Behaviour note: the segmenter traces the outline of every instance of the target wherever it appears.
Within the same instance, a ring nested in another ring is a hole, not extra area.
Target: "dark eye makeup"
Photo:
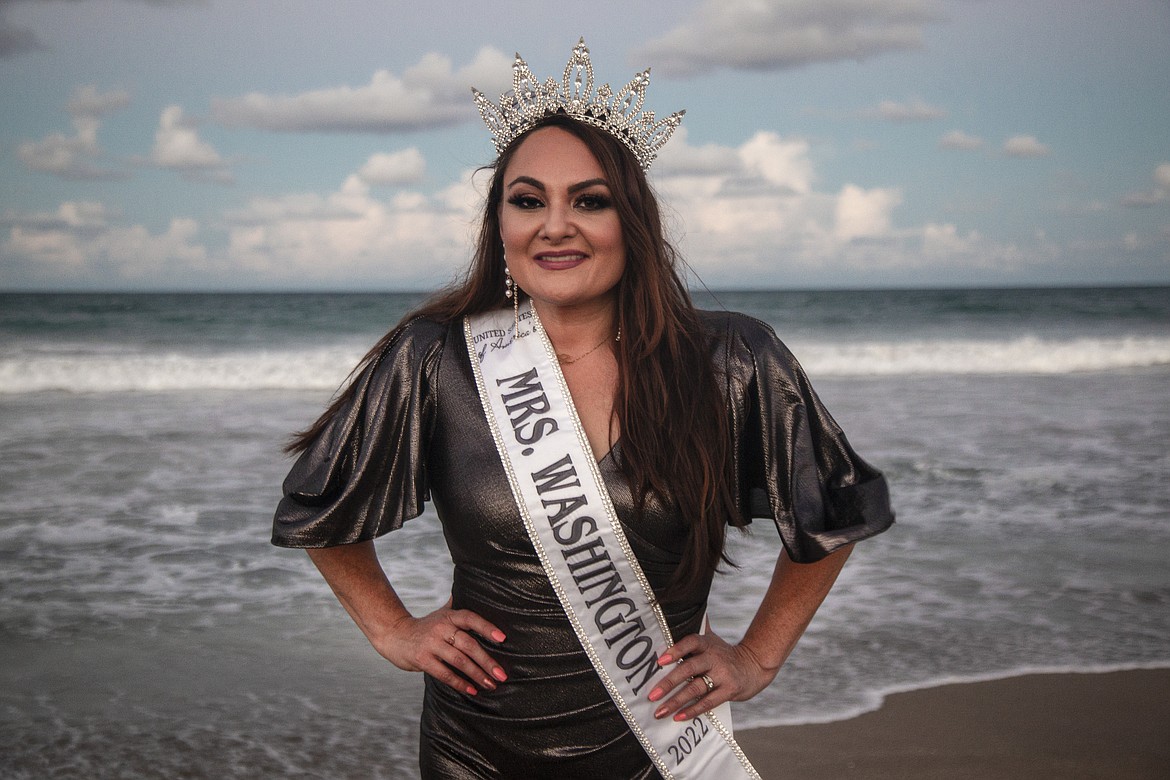
[[[586,193],[575,199],[575,206],[588,211],[597,211],[605,209],[612,205],[612,200],[609,196],[599,193]]]
[[[530,194],[523,193],[510,196],[507,200],[509,204],[514,206],[523,210],[530,210],[538,208],[543,205],[542,201]]]
[[[573,201],[573,207],[585,211],[598,211],[606,209],[612,206],[612,200],[608,195],[594,192],[579,195]],[[518,193],[507,198],[507,203],[523,210],[533,210],[545,205],[541,199],[529,193]]]

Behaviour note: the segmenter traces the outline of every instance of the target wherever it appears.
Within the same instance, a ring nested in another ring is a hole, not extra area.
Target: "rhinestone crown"
[[[648,169],[660,149],[680,124],[685,111],[680,110],[656,122],[653,111],[641,112],[649,79],[650,69],[638,73],[616,96],[607,82],[594,93],[594,76],[589,52],[582,37],[574,48],[565,68],[561,85],[550,77],[542,86],[518,52],[513,65],[513,88],[502,95],[498,106],[472,86],[475,103],[483,120],[491,132],[497,152],[501,153],[519,136],[546,116],[560,113],[607,131],[629,148],[643,169]]]

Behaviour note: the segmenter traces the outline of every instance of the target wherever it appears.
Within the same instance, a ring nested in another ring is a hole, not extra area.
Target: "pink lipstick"
[[[585,261],[588,256],[583,252],[575,250],[557,250],[541,252],[533,257],[535,263],[543,269],[550,270],[565,270],[576,267]]]

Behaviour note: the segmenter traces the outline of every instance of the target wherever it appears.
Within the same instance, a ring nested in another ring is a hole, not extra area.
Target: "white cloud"
[[[1170,200],[1170,163],[1161,163],[1156,166],[1152,176],[1155,186],[1152,191],[1131,193],[1125,196],[1121,200],[1122,205],[1135,208],[1148,208]]]
[[[644,46],[637,58],[653,63],[656,72],[677,76],[690,76],[721,67],[752,70],[769,70],[795,67],[819,62],[862,61],[884,53],[921,48],[923,27],[939,18],[931,0],[706,0],[685,22]]]
[[[979,234],[975,231],[970,232],[967,236],[960,236],[955,225],[951,223],[940,224],[929,223],[922,228],[922,244],[924,253],[932,257],[953,256],[968,254],[972,253],[974,245],[979,241]]]
[[[95,140],[80,133],[73,137],[68,137],[61,133],[54,133],[39,141],[27,141],[20,144],[17,150],[18,157],[29,170],[53,174],[68,179],[92,179],[107,178],[114,174],[111,170],[95,167],[91,161],[101,154]]]
[[[1156,168],[1154,172],[1154,178],[1156,185],[1164,190],[1170,191],[1170,163],[1161,163]]]
[[[890,220],[892,210],[902,202],[901,192],[896,189],[880,189],[865,190],[853,184],[847,184],[837,196],[834,217],[834,233],[839,240],[846,242],[858,239],[883,237],[890,233]]]
[[[467,261],[483,195],[471,182],[473,174],[467,171],[462,181],[432,195],[401,191],[385,201],[371,196],[369,186],[357,173],[348,177],[336,192],[325,195],[307,193],[254,201],[246,208],[228,215],[228,256],[235,267],[256,276],[295,280],[299,284],[341,286],[361,278],[362,284],[404,288],[431,288],[447,282]]]
[[[863,118],[870,118],[899,123],[930,121],[946,118],[947,114],[946,110],[929,104],[919,98],[905,103],[888,100],[881,101],[876,108],[865,109],[859,114]]]
[[[172,285],[180,268],[186,283],[231,279],[236,283],[302,287],[427,289],[445,283],[467,263],[482,206],[484,184],[468,172],[458,181],[432,194],[400,189],[388,197],[375,197],[370,182],[355,172],[330,193],[305,192],[253,199],[244,207],[225,213],[218,227],[225,235],[224,247],[212,253],[198,241],[199,227],[193,220],[177,220],[161,233],[121,224],[117,212],[98,203],[68,202],[52,213],[10,214],[0,219],[10,235],[0,247],[0,284],[30,277],[29,267],[40,268],[38,280],[69,285],[102,278],[131,285]],[[709,285],[765,286],[808,284],[863,284],[891,271],[908,279],[921,270],[942,267],[960,273],[1010,272],[1044,257],[1043,247],[1022,251],[950,225],[898,226],[896,219],[904,195],[898,186],[867,187],[852,182],[830,191],[819,190],[810,142],[759,131],[738,146],[691,145],[683,133],[671,168],[652,171],[672,239]]]
[[[698,273],[710,284],[739,283],[766,285],[774,283],[778,274],[806,271],[819,273],[828,268],[850,266],[849,247],[854,239],[873,238],[890,232],[890,213],[901,199],[894,190],[866,190],[852,185],[837,195],[817,191],[809,143],[801,139],[785,139],[771,132],[759,132],[738,147],[703,146],[704,158],[721,161],[723,168],[655,171],[655,184],[665,203],[675,241]]]
[[[1121,200],[1121,205],[1132,208],[1147,208],[1158,205],[1167,199],[1167,195],[1166,190],[1156,189],[1152,191],[1132,193],[1123,196]]]
[[[101,94],[94,85],[84,85],[74,89],[66,108],[73,117],[84,117],[101,118],[130,106],[130,94],[124,90],[116,90]]]
[[[1020,158],[1036,158],[1046,156],[1050,153],[1049,148],[1031,135],[1016,135],[1006,139],[1001,150],[1006,156]]]
[[[252,199],[245,208],[225,212],[224,219],[227,224],[238,227],[243,226],[262,226],[285,222],[333,221],[354,220],[360,219],[361,213],[350,209],[333,199],[327,198],[315,193],[298,193],[274,197],[257,197]]]
[[[75,133],[72,137],[56,131],[39,141],[26,141],[17,146],[17,156],[29,170],[47,173],[69,180],[95,180],[124,178],[127,174],[99,165],[105,155],[98,142],[97,135],[104,117],[128,106],[130,102],[130,95],[122,89],[100,94],[92,84],[75,88],[67,105]]]
[[[112,223],[120,214],[115,210],[97,202],[64,202],[55,213],[7,214],[0,222],[9,228],[8,236],[0,246],[0,284],[26,283],[30,280],[65,286],[96,282],[101,284],[142,282],[156,286],[170,281],[168,271],[185,272],[205,265],[208,257],[207,249],[197,242],[198,223],[188,218],[174,218],[164,232],[152,233],[142,225],[123,226]]]
[[[171,265],[185,273],[206,263],[208,255],[205,247],[195,242],[198,226],[197,221],[187,218],[172,218],[165,233],[153,234],[144,226],[138,225],[109,231],[99,243],[99,251],[109,263],[118,269],[124,278],[136,279],[148,276],[155,279],[166,279],[166,271]]]
[[[512,59],[490,47],[483,47],[469,65],[454,71],[450,59],[437,53],[429,53],[400,76],[385,70],[375,71],[368,85],[357,87],[343,86],[306,92],[296,95],[268,95],[252,93],[240,97],[213,100],[212,111],[216,120],[227,126],[245,126],[274,131],[388,132],[423,129],[459,123],[476,117],[468,85],[474,85],[493,98],[510,85]]]
[[[110,222],[121,217],[121,213],[106,206],[102,203],[90,201],[71,201],[60,204],[56,212],[7,213],[0,218],[0,226],[21,228],[38,231],[64,231],[78,233],[100,231],[108,227]]]
[[[984,236],[975,229],[962,234],[953,223],[928,223],[921,228],[916,237],[920,248],[922,265],[946,269],[976,269],[1010,275],[1026,266],[1047,263],[1059,254],[1059,250],[1042,235],[1036,237],[1037,245],[1026,249],[1012,243],[998,243]]]
[[[655,187],[661,195],[671,237],[695,271],[710,285],[766,286],[812,284],[861,284],[890,272],[908,279],[925,270],[942,267],[947,274],[1012,274],[1031,264],[1050,262],[1054,249],[1048,241],[1022,248],[985,238],[976,231],[963,232],[954,224],[897,225],[896,216],[905,196],[900,186],[868,187],[848,182],[835,192],[819,191],[809,143],[761,131],[738,147],[682,145],[677,158],[662,156],[670,163],[666,170],[652,169]],[[690,164],[698,148],[709,165]]]
[[[416,183],[422,180],[426,169],[425,160],[417,148],[413,147],[391,153],[377,153],[371,156],[358,172],[358,176],[365,182],[372,185],[398,185]]]
[[[432,194],[402,191],[385,200],[373,196],[369,185],[353,173],[332,193],[290,193],[276,197],[254,199],[243,208],[225,213],[218,227],[226,236],[226,246],[212,251],[199,239],[200,225],[192,219],[175,218],[163,232],[154,232],[142,225],[119,225],[119,213],[99,203],[69,202],[52,212],[4,214],[0,223],[8,235],[0,240],[0,287],[113,285],[161,287],[187,285],[257,284],[263,286],[432,289],[449,281],[467,262],[483,202],[485,183],[482,173],[468,170],[457,182]]]
[[[200,139],[196,124],[184,116],[181,106],[171,105],[162,111],[149,159],[150,164],[160,168],[177,171],[187,178],[212,180],[222,183],[230,183],[234,180],[226,162],[211,145]]]
[[[786,191],[801,194],[811,192],[814,174],[813,166],[808,156],[809,144],[803,140],[785,140],[775,133],[760,131],[739,148],[738,152],[745,171],[757,174],[771,184]]]
[[[967,151],[972,151],[980,149],[984,146],[984,140],[978,137],[969,135],[959,130],[952,130],[939,139],[938,145],[940,149],[945,149]]]
[[[689,132],[687,126],[679,126],[669,141],[659,152],[653,167],[656,176],[714,174],[729,173],[739,169],[741,159],[734,149],[716,144],[708,144],[701,146],[691,146],[688,141]]]

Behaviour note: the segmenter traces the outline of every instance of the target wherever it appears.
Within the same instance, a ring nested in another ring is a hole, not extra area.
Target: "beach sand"
[[[836,723],[736,731],[738,739],[765,780],[810,780],[850,778],[915,780],[919,778],[976,779],[1170,778],[1170,668],[1089,674],[1039,674],[994,681],[959,684],[890,695],[879,710]]]

